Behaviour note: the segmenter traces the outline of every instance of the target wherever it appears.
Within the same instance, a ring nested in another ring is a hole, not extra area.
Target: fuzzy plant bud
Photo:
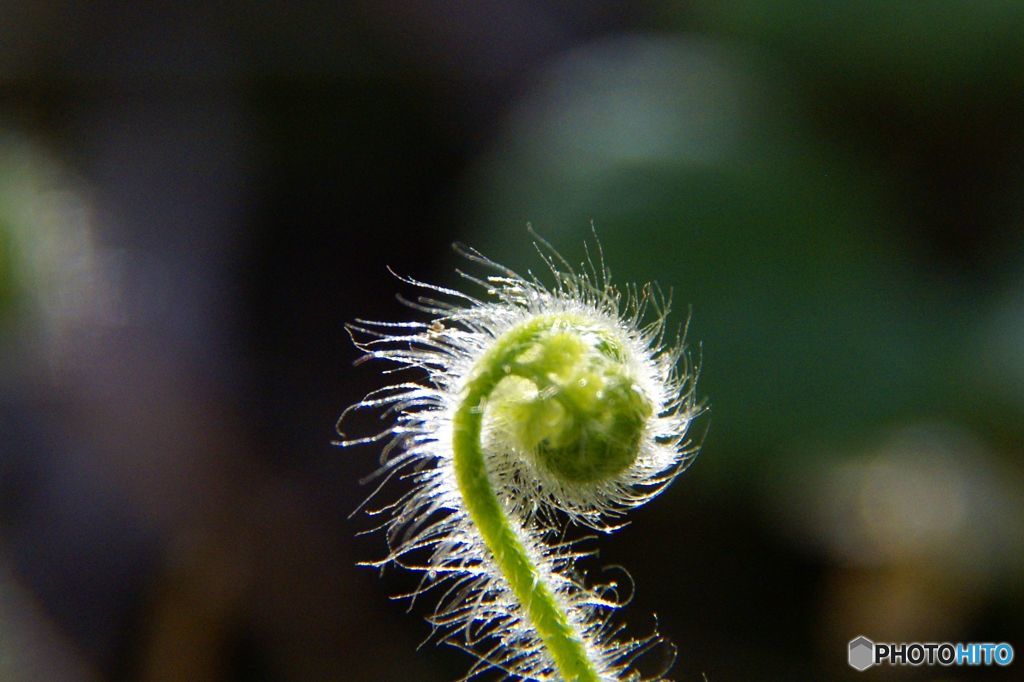
[[[655,497],[685,468],[695,452],[686,436],[690,423],[701,411],[694,398],[695,377],[680,339],[665,345],[665,322],[670,303],[655,286],[614,288],[600,252],[598,267],[590,256],[577,272],[539,238],[537,247],[555,282],[549,287],[533,276],[523,277],[468,249],[458,247],[463,256],[491,272],[484,278],[462,275],[483,289],[483,298],[405,278],[406,283],[431,292],[412,306],[431,317],[430,321],[393,323],[359,321],[349,327],[356,345],[368,355],[427,374],[418,381],[405,381],[375,391],[351,409],[376,408],[394,417],[393,426],[374,436],[340,441],[345,445],[385,442],[380,473],[386,480],[402,474],[414,487],[382,507],[390,551],[376,566],[396,563],[425,573],[420,594],[448,582],[431,620],[440,638],[478,656],[470,676],[493,667],[515,679],[584,681],[636,679],[633,661],[661,640],[658,635],[626,640],[610,619],[620,604],[615,583],[588,585],[576,565],[587,553],[571,542],[552,542],[571,523],[611,532],[622,513]]]
[[[638,384],[625,357],[627,351],[608,331],[592,325],[578,315],[552,315],[539,317],[510,330],[495,345],[496,356],[491,359],[503,374],[492,390],[485,413],[505,434],[514,448],[531,457],[553,476],[572,482],[593,483],[611,479],[632,465],[638,455],[646,423],[652,413],[652,405]]]

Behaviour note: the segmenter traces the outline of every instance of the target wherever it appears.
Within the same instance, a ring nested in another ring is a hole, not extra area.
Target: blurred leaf
[[[965,88],[996,93],[1024,85],[1024,51],[1020,48],[1024,27],[1024,4],[1010,0],[982,0],[968,3],[945,0],[922,3],[892,3],[881,0],[808,2],[803,0],[764,3],[751,0],[727,0],[723,2],[697,4],[693,10],[708,29],[770,47],[778,54],[787,56],[794,67],[806,73],[826,74],[839,70],[853,83],[865,82],[890,90],[894,96],[918,108],[934,107],[937,99],[947,99]]]

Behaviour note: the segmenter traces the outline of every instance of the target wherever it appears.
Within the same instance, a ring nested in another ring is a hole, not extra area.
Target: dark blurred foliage
[[[379,534],[356,536],[373,521],[348,515],[365,496],[376,453],[332,448],[336,416],[380,381],[377,367],[358,365],[342,324],[355,318],[400,319],[414,314],[393,298],[402,287],[384,268],[442,284],[458,284],[450,242],[465,241],[521,271],[544,272],[529,243],[527,221],[576,263],[594,224],[618,281],[655,279],[674,290],[676,322],[686,322],[711,414],[694,427],[704,452],[668,493],[636,514],[588,566],[625,565],[636,583],[636,597],[622,615],[641,633],[657,625],[679,647],[676,680],[856,679],[844,660],[848,639],[1007,641],[1024,648],[1024,390],[1024,6],[1016,2],[726,2],[680,3],[405,2],[200,4],[61,3],[45,0],[4,8],[0,39],[0,677],[15,680],[440,680],[460,678],[470,663],[459,651],[415,646],[427,636],[427,602],[406,609],[386,597],[416,585],[414,576],[356,567],[385,551]],[[1014,671],[943,669],[944,679],[1011,678]],[[935,670],[872,671],[929,680]]]

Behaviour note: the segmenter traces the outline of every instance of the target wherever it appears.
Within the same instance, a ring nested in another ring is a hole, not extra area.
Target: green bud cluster
[[[651,402],[643,393],[632,375],[623,346],[606,331],[564,314],[547,316],[528,322],[529,329],[515,328],[508,333],[511,343],[502,357],[504,377],[499,380],[488,398],[488,416],[510,439],[517,449],[534,457],[537,464],[566,482],[590,483],[607,480],[631,466],[638,455],[646,423],[653,411]]]

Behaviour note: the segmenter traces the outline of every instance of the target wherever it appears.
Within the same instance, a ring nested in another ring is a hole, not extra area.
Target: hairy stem
[[[453,445],[455,470],[459,489],[471,518],[531,624],[554,660],[561,678],[567,682],[600,682],[595,663],[589,659],[584,643],[537,567],[533,563],[497,496],[489,478],[481,439],[484,408],[487,399],[499,381],[507,375],[510,360],[536,339],[538,334],[552,324],[549,318],[515,329],[499,341],[496,345],[480,362],[453,420]]]

